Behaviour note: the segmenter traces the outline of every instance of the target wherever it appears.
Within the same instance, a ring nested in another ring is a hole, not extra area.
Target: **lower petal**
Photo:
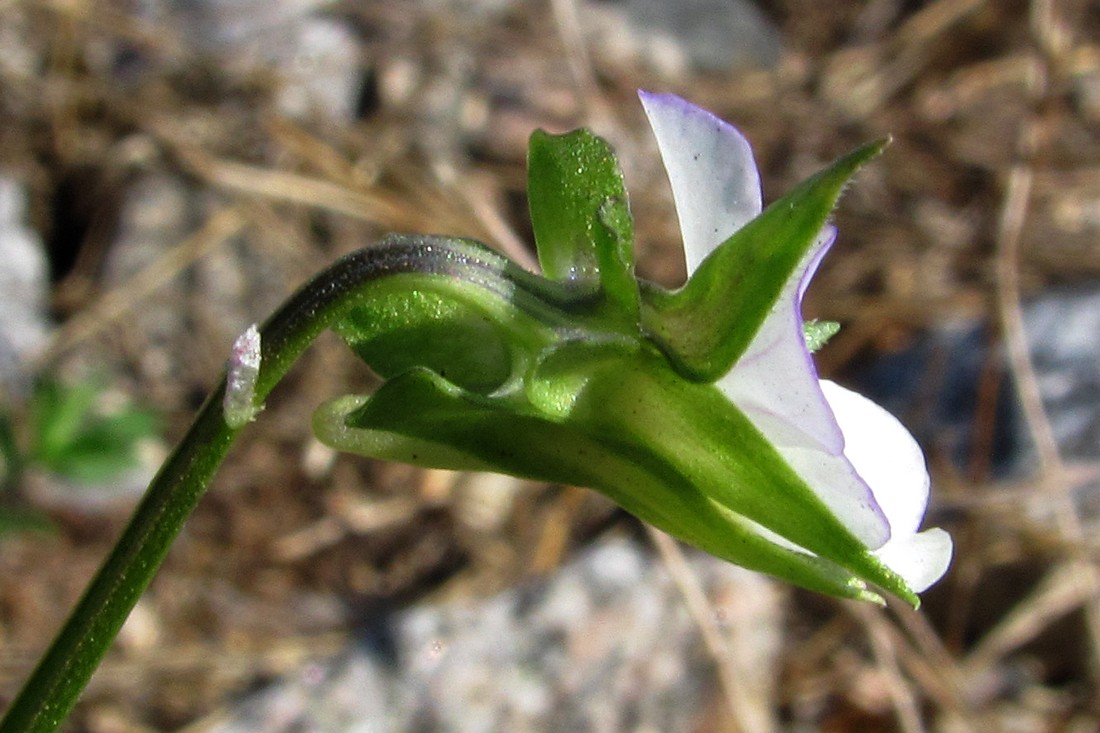
[[[890,541],[874,553],[885,565],[902,577],[914,592],[921,593],[941,578],[946,572],[953,554],[953,543],[947,532],[939,528],[933,528],[923,532],[907,535]]]
[[[947,532],[938,528],[918,532],[927,507],[930,481],[921,449],[913,437],[894,416],[867,398],[823,379],[821,386],[844,435],[845,443],[844,455],[855,470],[871,489],[890,524],[891,534],[889,541],[873,552],[885,565],[902,577],[914,592],[920,593],[941,578],[949,566],[953,551],[952,541]]]

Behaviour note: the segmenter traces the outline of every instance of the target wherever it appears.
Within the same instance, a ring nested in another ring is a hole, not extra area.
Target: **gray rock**
[[[926,448],[951,458],[962,469],[971,461],[980,387],[987,364],[989,338],[984,326],[971,322],[945,324],[923,336],[908,350],[880,358],[855,375],[862,391],[902,418]],[[1100,460],[1100,288],[1090,287],[1053,289],[1023,304],[1024,325],[1039,391],[1062,458],[1071,463]],[[1033,475],[1037,465],[1037,453],[1010,378],[1001,383],[992,435],[991,477],[1012,480]],[[1086,482],[1074,489],[1079,508],[1092,520],[1100,519],[1100,484]]]
[[[358,40],[349,27],[340,20],[322,17],[310,17],[305,19],[291,31],[285,51],[270,56],[281,74],[281,86],[276,103],[281,112],[291,117],[304,117],[314,114],[341,121],[351,121],[354,117],[364,72]],[[269,50],[281,50],[280,46],[268,46]]]
[[[161,259],[172,246],[185,239],[199,217],[193,194],[180,179],[164,173],[146,173],[136,177],[124,193],[120,209],[117,234],[109,249],[104,265],[103,284],[106,293],[122,289]],[[180,333],[186,330],[185,314],[179,305],[185,298],[184,286],[173,277],[158,287],[142,304],[141,308],[127,314],[136,332],[140,333],[142,343],[147,345],[141,356],[143,372],[163,377],[179,367],[178,357],[172,351]]]
[[[141,306],[127,310],[124,321],[133,331],[133,342],[141,345],[138,364],[141,372],[161,384],[186,384],[194,368],[204,364],[196,355],[194,337],[181,338],[181,334],[194,331],[193,320],[201,321],[217,341],[228,346],[256,317],[274,310],[284,296],[281,290],[270,285],[280,279],[279,264],[272,262],[262,243],[257,245],[242,233],[205,243],[200,251],[190,249],[197,231],[218,215],[208,199],[179,177],[165,172],[149,171],[133,177],[123,193],[115,239],[111,243],[104,265],[103,284],[105,292],[132,292]],[[154,289],[148,292],[149,272],[158,273]]]
[[[168,14],[184,24],[189,33],[181,37],[197,48],[216,53],[230,53],[236,47],[254,42],[261,34],[277,33],[295,24],[305,17],[328,4],[328,0],[145,0],[150,12]]]
[[[332,4],[326,0],[144,0],[144,10],[147,17],[156,18],[176,30],[177,37],[194,51],[217,57],[234,69],[244,72],[260,71],[272,74],[277,85],[276,105],[282,113],[294,117],[319,116],[345,122],[353,119],[363,75],[363,62],[357,37],[348,25],[338,18],[321,15],[317,12]]]
[[[623,731],[690,731],[698,724],[715,689],[713,663],[666,567],[635,543],[621,539],[601,542],[547,581],[514,589],[485,600],[417,607],[397,614],[383,630],[373,629],[375,643],[359,645],[336,660],[312,666],[243,701],[226,720],[208,729],[222,733],[309,731],[371,733],[406,731],[608,733]],[[720,625],[728,630],[748,631],[730,651],[736,677],[769,708],[779,646],[779,596],[770,580],[702,554],[691,553],[688,562],[708,594]]]
[[[51,328],[47,312],[48,286],[48,264],[40,236],[25,224],[26,195],[20,184],[11,178],[0,176],[0,381],[7,389],[21,391],[29,384],[30,376],[27,370],[27,362],[44,344]]]
[[[1048,412],[1056,439],[1066,459],[1095,460],[1100,458],[1100,289],[1085,290],[1062,290],[1049,292],[1027,304],[1024,310],[1025,326],[1031,346],[1031,354],[1038,380],[1038,386]]]
[[[640,59],[657,70],[671,76],[691,70],[718,73],[747,68],[771,68],[778,62],[782,49],[778,30],[750,0],[620,0],[616,2],[590,0],[586,5],[585,18],[596,22],[586,23],[596,53]]]
[[[1039,390],[1061,456],[1068,464],[1100,461],[1100,291],[1095,286],[1087,289],[1059,289],[1048,292],[1028,303],[1024,309],[1025,326]],[[1090,528],[1100,521],[1100,481],[1085,481],[1072,487],[1071,494],[1079,512]],[[1030,473],[1038,461],[1038,455],[1030,436],[1029,429],[1021,414],[1014,426],[1024,447],[1017,462],[1020,470]],[[1051,510],[1051,505],[1039,491],[1035,511],[1042,516]]]

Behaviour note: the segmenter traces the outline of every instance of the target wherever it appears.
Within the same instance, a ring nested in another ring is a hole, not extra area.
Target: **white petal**
[[[928,501],[929,481],[922,454],[914,439],[894,417],[864,397],[819,379],[802,334],[801,300],[813,273],[833,240],[834,231],[828,226],[792,275],[744,354],[717,386],[743,411],[832,512],[889,567],[919,593],[944,574],[953,552],[950,537],[939,528],[917,534]],[[737,130],[710,113],[675,96],[639,92],[671,183],[682,235],[689,276],[714,249],[762,211],[760,180],[749,144]]]
[[[821,386],[845,437],[845,456],[870,488],[889,521],[891,532],[890,540],[875,552],[881,561],[900,575],[915,592],[922,592],[943,576],[950,564],[953,548],[950,536],[940,528],[918,532],[927,507],[930,482],[922,452],[914,438],[894,416],[867,398],[823,379]]]
[[[735,128],[707,111],[693,105],[674,95],[638,92],[657,142],[671,185],[681,229],[688,274],[692,273],[711,251],[760,213],[762,206],[760,179],[749,143]]]
[[[895,539],[916,533],[923,518],[928,502],[930,482],[922,451],[908,430],[891,414],[867,398],[824,379],[820,385],[845,438],[844,455],[871,489],[879,505],[885,513]]]
[[[953,543],[947,532],[939,528],[933,528],[920,533],[908,535],[891,540],[874,554],[887,566],[899,574],[914,592],[919,593],[924,591],[943,576],[946,572],[953,554]]]

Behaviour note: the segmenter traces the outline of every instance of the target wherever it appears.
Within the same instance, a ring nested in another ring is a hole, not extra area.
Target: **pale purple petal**
[[[731,371],[717,383],[719,387],[757,426],[775,444],[818,448],[838,456],[843,451],[843,438],[819,385],[815,365],[805,343],[801,310],[802,297],[817,267],[834,240],[836,230],[830,226],[825,228],[800,265],[790,276],[771,311],[761,325],[749,346]]]
[[[830,382],[820,381],[804,340],[801,301],[810,280],[836,235],[832,227],[826,227],[790,277],[743,355],[717,386],[755,425],[827,507],[863,543],[919,593],[944,574],[953,552],[950,537],[939,528],[917,533],[928,501],[929,481],[920,447],[894,417],[873,403]],[[713,250],[762,211],[759,177],[748,142],[733,126],[675,96],[639,92],[671,183],[681,230],[689,276]]]
[[[830,510],[862,542],[872,548],[880,547],[891,537],[890,524],[870,488],[845,455],[845,436],[824,393],[802,332],[801,299],[816,268],[836,236],[833,227],[827,227],[785,284],[773,309],[765,319],[743,356],[716,385],[753,423]]]
[[[657,142],[670,181],[681,229],[686,263],[689,274],[720,244],[760,213],[762,206],[760,179],[749,143],[735,128],[712,114],[674,95],[638,92]]]
[[[790,466],[830,511],[862,543],[869,548],[882,547],[891,537],[890,527],[886,517],[869,488],[844,455],[834,455],[819,449],[772,443],[778,452]]]
[[[889,527],[870,490],[843,456],[844,438],[820,389],[817,374],[802,335],[801,299],[816,268],[836,235],[832,227],[827,227],[790,277],[745,353],[717,386],[741,409],[842,522],[869,547],[881,547],[890,536]],[[744,137],[731,125],[675,96],[639,93],[656,137],[672,187],[682,231],[688,274],[715,248],[761,212],[760,184],[750,147]]]

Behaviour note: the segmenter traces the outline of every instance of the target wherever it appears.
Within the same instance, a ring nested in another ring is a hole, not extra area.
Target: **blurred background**
[[[859,143],[890,134],[894,144],[849,187],[836,216],[841,236],[807,296],[806,315],[840,321],[844,329],[818,357],[822,372],[863,390],[896,412],[925,445],[935,485],[928,522],[953,532],[957,559],[918,612],[835,601],[774,583],[662,540],[593,492],[492,476],[422,470],[334,455],[309,436],[308,415],[324,398],[373,386],[372,376],[334,337],[323,337],[272,396],[261,419],[246,432],[91,684],[69,725],[69,731],[309,731],[1074,732],[1100,731],[1100,602],[1096,567],[1100,482],[1100,6],[1093,0],[680,0],[0,0],[0,597],[0,703],[9,700],[117,535],[146,482],[217,379],[234,337],[327,263],[394,230],[477,237],[529,265],[533,262],[524,188],[526,138],[536,126],[558,132],[586,125],[611,141],[621,157],[637,221],[640,275],[671,287],[684,278],[672,201],[635,90],[674,91],[741,127],[758,155],[768,200]]]

